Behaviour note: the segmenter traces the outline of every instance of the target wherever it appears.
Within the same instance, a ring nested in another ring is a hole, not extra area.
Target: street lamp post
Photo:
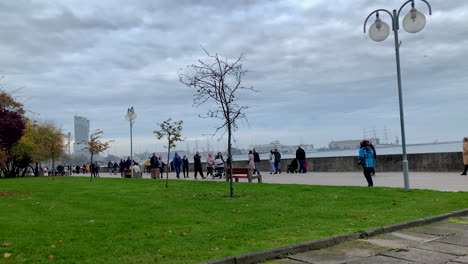
[[[409,184],[409,180],[408,165],[406,149],[405,129],[404,120],[403,101],[400,66],[400,55],[399,50],[401,43],[398,38],[399,22],[399,16],[403,8],[409,3],[411,3],[411,11],[403,18],[403,28],[410,33],[416,33],[422,30],[426,23],[426,19],[423,14],[416,10],[414,0],[408,0],[400,7],[398,11],[395,9],[391,12],[385,9],[379,9],[375,10],[369,14],[364,23],[364,33],[366,33],[366,24],[369,18],[374,14],[376,14],[376,19],[369,29],[369,37],[376,42],[380,42],[386,39],[390,33],[390,29],[388,25],[380,19],[379,12],[385,12],[392,18],[392,29],[394,33],[395,51],[396,57],[397,77],[399,101],[400,120],[402,141],[403,161],[404,187],[407,192],[410,189]],[[428,6],[430,15],[432,14],[431,5],[425,0],[420,0]]]
[[[67,136],[68,142],[68,159],[69,161],[68,168],[69,166],[68,171],[70,177],[72,174],[71,157],[71,132],[68,132]]]
[[[127,113],[125,116],[125,119],[129,121],[130,125],[130,153],[131,163],[133,163],[133,148],[132,135],[132,131],[133,125],[137,116],[134,110],[133,106],[130,108],[128,108]],[[131,169],[131,174],[133,179],[133,169]]]

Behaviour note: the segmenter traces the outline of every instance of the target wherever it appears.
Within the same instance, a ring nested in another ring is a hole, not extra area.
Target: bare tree
[[[111,142],[115,142],[112,140],[105,142],[100,141],[101,135],[104,132],[96,128],[90,136],[90,140],[84,140],[76,144],[83,144],[87,146],[82,149],[88,150],[91,155],[91,160],[90,167],[92,167],[94,154],[97,154],[103,152],[109,148]],[[91,170],[91,182],[93,179],[93,173]]]
[[[169,166],[170,162],[170,153],[171,147],[176,147],[176,146],[175,142],[182,141],[183,141],[181,137],[181,133],[183,121],[181,120],[177,122],[176,121],[172,122],[172,118],[170,118],[162,123],[158,124],[160,126],[160,130],[158,131],[154,131],[152,132],[156,134],[157,139],[161,139],[164,137],[166,137],[168,141],[168,147],[167,145],[168,151],[168,158],[167,160]],[[168,188],[168,177],[170,165],[166,170],[166,188]]]
[[[216,133],[223,128],[228,136],[228,168],[232,168],[232,146],[233,132],[237,130],[237,121],[241,119],[246,119],[245,110],[249,108],[247,105],[238,105],[239,93],[246,90],[253,92],[257,91],[251,87],[243,86],[242,80],[247,71],[243,69],[242,63],[245,59],[243,53],[236,59],[232,61],[220,58],[217,54],[212,55],[204,49],[209,61],[198,60],[197,64],[188,65],[186,71],[179,71],[179,81],[187,86],[196,90],[193,105],[197,107],[207,102],[215,102],[215,108],[200,116],[204,118],[218,118],[222,120],[222,125],[216,128]],[[230,195],[234,197],[234,189],[232,176],[230,179]]]

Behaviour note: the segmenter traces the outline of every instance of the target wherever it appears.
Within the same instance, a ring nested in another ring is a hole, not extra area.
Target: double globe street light
[[[133,152],[132,135],[132,131],[133,125],[137,116],[137,115],[134,110],[133,106],[130,108],[128,108],[127,113],[125,116],[125,119],[130,122],[130,153],[131,163],[134,163],[133,162]],[[133,179],[133,169],[131,169],[131,174]],[[130,164],[132,165],[134,164]]]
[[[404,117],[402,91],[401,83],[400,60],[399,50],[401,43],[398,38],[399,22],[399,16],[403,8],[409,3],[411,3],[411,11],[403,18],[403,28],[410,33],[416,33],[422,30],[426,23],[426,19],[423,13],[416,10],[414,0],[408,0],[400,7],[398,11],[395,9],[391,12],[385,9],[379,9],[375,10],[369,14],[364,23],[364,33],[366,33],[366,24],[370,17],[374,14],[376,15],[376,19],[369,29],[369,37],[376,42],[380,42],[386,39],[390,33],[390,29],[389,25],[382,21],[379,16],[379,12],[385,12],[392,18],[392,29],[394,33],[397,72],[398,90],[399,100],[400,120],[402,141],[403,161],[404,187],[407,192],[410,189],[409,184],[408,161],[407,162],[406,143],[405,134]],[[420,0],[428,6],[430,15],[432,14],[431,5],[425,0]]]

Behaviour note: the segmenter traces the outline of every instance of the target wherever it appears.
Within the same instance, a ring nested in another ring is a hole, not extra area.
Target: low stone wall
[[[463,170],[463,163],[462,152],[448,152],[446,153],[430,153],[408,154],[409,171],[432,172],[455,172]],[[356,156],[307,158],[308,167],[308,171],[315,172],[339,172],[362,171],[362,167],[357,165],[357,153]],[[402,154],[397,155],[378,155],[375,168],[377,172],[393,172],[402,171]],[[270,162],[262,160],[260,163],[260,171],[270,171]],[[280,164],[282,172],[286,172],[287,165],[291,163],[292,159],[283,159]],[[247,161],[234,161],[234,167],[247,167],[248,165]]]
[[[463,170],[463,161],[462,152],[449,152],[445,153],[430,153],[408,154],[409,171],[424,172],[457,172]],[[357,165],[357,151],[355,156],[328,157],[310,158],[307,159],[309,172],[343,172],[362,171],[362,167]],[[375,168],[377,172],[393,172],[402,171],[402,154],[397,155],[378,155]],[[263,159],[260,163],[260,171],[270,171],[270,162]],[[292,159],[283,159],[280,164],[281,170],[286,173],[287,165],[291,163]],[[233,167],[248,167],[248,163],[245,159],[244,161],[234,161]],[[108,172],[107,167],[101,167],[100,173]],[[190,172],[193,172],[193,164],[190,164]],[[206,168],[203,162],[203,170],[206,174]],[[140,166],[142,172],[145,166]]]

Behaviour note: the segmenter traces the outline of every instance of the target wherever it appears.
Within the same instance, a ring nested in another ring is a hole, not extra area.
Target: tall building
[[[74,153],[77,154],[89,155],[89,152],[86,150],[82,150],[85,146],[81,144],[79,145],[76,143],[81,142],[84,140],[89,140],[90,128],[89,121],[87,118],[80,116],[74,116],[74,124],[75,138],[74,149]]]

